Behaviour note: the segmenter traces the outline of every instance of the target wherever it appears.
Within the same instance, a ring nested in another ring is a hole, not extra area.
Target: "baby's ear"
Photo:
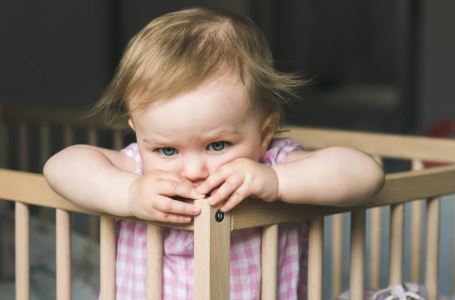
[[[266,117],[262,124],[261,131],[261,147],[264,152],[266,151],[270,143],[270,142],[274,135],[278,120],[278,116],[277,114],[273,114],[267,117]]]
[[[128,124],[133,131],[135,131],[134,123],[132,119],[130,117],[128,120]]]

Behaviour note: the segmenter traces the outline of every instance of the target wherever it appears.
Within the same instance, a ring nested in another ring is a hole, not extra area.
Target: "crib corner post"
[[[206,199],[195,200],[195,204],[201,209],[201,214],[194,218],[194,299],[207,300],[212,299],[229,300],[230,276],[230,238],[231,224],[229,214],[223,214],[219,212],[217,208],[211,207],[208,203]]]

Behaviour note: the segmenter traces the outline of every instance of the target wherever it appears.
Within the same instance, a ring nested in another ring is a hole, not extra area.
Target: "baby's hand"
[[[199,199],[204,197],[197,193],[194,186],[189,180],[182,177],[175,173],[156,170],[138,177],[132,184],[129,191],[129,207],[131,214],[140,219],[176,223],[187,223],[191,221],[192,217],[199,214],[201,210],[194,205],[173,199],[171,197],[181,197],[189,199]]]
[[[268,202],[274,201],[278,199],[278,179],[276,173],[271,167],[246,158],[239,158],[220,167],[215,173],[211,174],[204,183],[197,187],[197,193],[206,194],[216,189],[208,199],[210,205],[214,206],[224,202],[221,211],[226,212],[233,208],[246,198],[252,196],[260,198]]]

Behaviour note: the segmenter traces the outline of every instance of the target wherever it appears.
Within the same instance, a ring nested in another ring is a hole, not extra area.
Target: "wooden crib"
[[[192,224],[179,226],[149,222],[147,230],[148,242],[148,299],[160,299],[162,276],[162,245],[161,226],[169,226],[194,231],[195,289],[194,299],[229,299],[229,252],[231,231],[259,226],[263,228],[261,299],[276,299],[278,224],[310,219],[308,273],[308,299],[322,299],[324,286],[323,275],[324,258],[323,253],[324,216],[331,216],[332,232],[332,296],[339,295],[342,289],[342,213],[349,212],[351,220],[349,282],[350,299],[362,299],[364,287],[379,288],[380,261],[381,207],[390,207],[389,285],[403,282],[404,203],[412,201],[412,228],[410,261],[412,282],[424,282],[429,294],[429,299],[438,299],[439,227],[439,196],[455,193],[455,164],[448,164],[428,169],[423,168],[425,161],[455,162],[455,140],[441,139],[305,128],[292,128],[288,135],[304,143],[306,149],[316,149],[329,146],[350,146],[369,153],[378,159],[393,158],[409,162],[410,170],[387,174],[384,189],[373,199],[367,199],[364,205],[346,208],[268,203],[258,200],[245,201],[221,220],[216,217],[216,211],[203,200],[195,201],[202,211]],[[29,144],[32,127],[40,137],[40,160],[42,165],[50,155],[50,127],[62,126],[61,137],[64,147],[73,143],[75,128],[85,127],[86,143],[97,144],[99,132],[112,134],[111,145],[119,150],[124,144],[125,127],[119,126],[107,129],[95,118],[81,118],[81,113],[73,110],[60,110],[18,106],[2,106],[0,110],[0,165],[6,167],[12,141],[10,125],[15,124],[19,171],[4,168],[0,170],[0,199],[15,202],[16,299],[30,299],[29,280],[29,204],[56,209],[56,279],[57,299],[71,299],[71,272],[70,213],[77,212],[97,216],[97,214],[77,206],[55,194],[47,185],[42,175],[26,171],[30,163]],[[115,299],[114,263],[115,259],[116,216],[100,215],[100,287],[101,299]],[[371,209],[371,230],[368,234],[371,242],[369,283],[364,282],[365,258],[365,218],[367,209]],[[421,281],[419,260],[425,252],[425,277]],[[421,223],[426,220],[426,238],[421,237]],[[423,238],[427,242],[424,253],[418,245]],[[422,211],[426,211],[426,217],[422,218]]]

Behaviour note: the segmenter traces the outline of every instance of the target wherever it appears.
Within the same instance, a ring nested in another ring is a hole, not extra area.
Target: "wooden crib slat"
[[[231,227],[230,214],[224,214],[224,219],[219,223],[215,219],[217,208],[211,207],[205,199],[194,200],[195,205],[201,209],[201,214],[194,218],[194,294],[194,299],[201,300],[208,300],[212,299],[223,300],[229,300],[230,288],[230,233]]]
[[[381,263],[380,265],[382,244],[381,242],[382,218],[383,207],[379,207],[370,209],[370,215],[371,219],[370,226],[371,224],[370,237],[370,288],[380,288],[380,279]],[[374,158],[382,167],[383,163],[382,157],[381,156],[375,155]]]
[[[97,145],[98,143],[98,133],[96,128],[92,126],[87,129],[87,136],[88,144],[91,145]]]
[[[15,263],[16,285],[15,283],[16,291],[16,300],[28,300],[30,297],[29,285],[30,287],[29,274],[29,207],[23,203],[17,202],[15,204]]]
[[[425,272],[425,285],[428,290],[428,299],[438,299],[438,277],[439,255],[439,239],[440,235],[439,224],[439,198],[432,198],[427,200],[427,226],[426,249]]]
[[[411,217],[410,240],[410,278],[412,282],[420,282],[420,259],[421,255],[422,227],[422,215],[424,200],[416,200],[411,203]],[[412,170],[421,170],[424,168],[422,160],[412,160]]]
[[[121,150],[124,145],[123,140],[123,134],[121,129],[115,129],[113,132],[113,143],[114,149],[119,150]]]
[[[334,145],[341,146],[346,146],[361,150],[367,153],[380,155],[384,157],[407,159],[411,157],[427,160],[437,160],[442,161],[455,162],[455,143],[451,139],[421,137],[362,132],[339,130],[330,130],[314,128],[290,127],[289,136],[305,143],[306,147],[314,149],[329,147]]]
[[[277,285],[278,249],[278,225],[271,225],[262,227],[262,239],[261,250],[262,254],[261,285],[261,300],[275,300],[277,297]]]
[[[316,217],[311,219],[310,223],[309,238],[308,261],[308,299],[313,299],[317,300],[322,298],[323,266],[323,235],[324,217]]]
[[[371,222],[370,245],[370,288],[380,288],[380,279],[381,263],[380,265],[382,242],[381,244],[382,212],[384,208],[380,207],[370,209]]]
[[[41,169],[42,169],[45,163],[50,156],[50,131],[49,124],[43,122],[40,126],[40,163]],[[40,218],[43,222],[48,222],[50,218],[50,210],[47,208],[43,207],[39,207],[40,211],[39,210]]]
[[[401,283],[403,278],[402,274],[403,260],[403,252],[404,230],[404,204],[391,205],[390,233],[389,268],[389,285],[395,285]]]
[[[330,217],[332,224],[332,236],[331,240],[332,244],[332,298],[336,298],[342,291],[342,275],[343,253],[343,235],[344,237],[343,228],[343,223],[344,214],[337,214]]]
[[[70,217],[70,213],[61,209],[57,209],[56,213],[56,284],[57,300],[64,300],[71,299],[71,236]]]
[[[64,140],[64,144],[66,148],[74,143],[74,133],[72,125],[66,124],[68,125],[64,125],[63,130]]]
[[[48,124],[43,122],[40,126],[40,152],[41,168],[42,168],[47,160],[50,156],[50,129]]]
[[[99,226],[98,221],[99,219],[95,216],[90,215],[89,218],[89,233],[90,237],[94,240],[98,239]],[[92,126],[90,126],[87,130],[87,136],[88,144],[91,145],[97,145],[98,143],[98,132],[96,128]]]
[[[147,282],[147,300],[162,299],[162,287],[163,279],[162,281],[163,271],[163,252],[164,248],[161,228],[158,225],[148,224],[147,227]]]
[[[29,167],[29,163],[27,150],[29,149],[28,144],[28,128],[26,123],[22,121],[18,123],[19,137],[18,141],[19,145],[18,144],[19,160],[19,170],[23,171],[27,171]]]
[[[8,138],[8,134],[7,125],[4,121],[0,121],[0,167],[7,168],[8,166]]]
[[[100,300],[110,300],[115,299],[115,256],[116,258],[115,247],[116,235],[115,220],[112,218],[104,216],[101,216],[100,227]]]
[[[363,299],[364,283],[364,266],[365,244],[365,212],[364,208],[359,210],[354,210],[351,214],[351,234],[350,267],[350,274],[349,287],[350,299],[355,300],[359,300]]]

